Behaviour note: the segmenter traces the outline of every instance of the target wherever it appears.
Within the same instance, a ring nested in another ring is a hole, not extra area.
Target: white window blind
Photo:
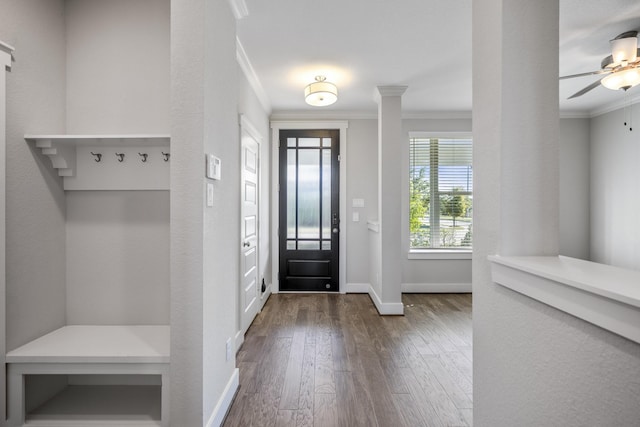
[[[472,245],[472,212],[473,190],[472,161],[472,138],[437,138],[410,138],[410,249],[434,249],[441,248],[470,250]]]

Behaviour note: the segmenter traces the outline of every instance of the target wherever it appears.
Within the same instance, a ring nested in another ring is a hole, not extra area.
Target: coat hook
[[[146,162],[147,160],[148,154],[146,153],[138,153],[142,158],[142,162]]]
[[[120,162],[123,162],[125,155],[124,153],[115,153],[115,154],[118,158],[119,163]]]
[[[169,161],[170,153],[161,152],[164,157],[164,161],[167,162]]]
[[[95,156],[95,162],[100,162],[102,157],[102,154],[100,153],[95,153],[91,152],[92,155]]]

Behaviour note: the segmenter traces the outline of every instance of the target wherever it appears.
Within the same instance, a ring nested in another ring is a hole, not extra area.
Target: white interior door
[[[241,164],[241,276],[240,296],[241,316],[241,324],[242,334],[247,331],[258,311],[259,282],[258,263],[259,233],[259,223],[258,219],[259,207],[259,169],[260,165],[259,150],[259,143],[243,129],[242,133]]]

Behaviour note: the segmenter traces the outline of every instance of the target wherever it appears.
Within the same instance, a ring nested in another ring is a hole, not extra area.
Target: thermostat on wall
[[[206,174],[207,178],[218,180],[222,179],[221,178],[221,160],[213,155],[207,153],[206,158]]]

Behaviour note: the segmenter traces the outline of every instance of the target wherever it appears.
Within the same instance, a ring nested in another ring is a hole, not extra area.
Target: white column
[[[6,248],[5,244],[6,240],[5,220],[6,204],[6,96],[6,87],[5,70],[11,69],[11,54],[14,50],[12,47],[0,42],[0,178],[0,242],[2,242],[0,246],[0,320],[0,352],[1,358],[0,362],[4,365],[4,356],[6,353],[6,300],[5,296],[6,292],[6,284],[5,280],[6,276],[5,268],[6,258]],[[6,408],[5,387],[0,387],[0,419],[5,420]],[[4,368],[0,372],[0,384],[6,384],[6,373]]]
[[[401,302],[401,283],[402,279],[401,260],[401,191],[403,183],[402,168],[402,144],[405,143],[402,133],[402,121],[401,98],[407,88],[406,86],[379,86],[377,89],[378,113],[378,217],[380,224],[380,297],[385,314],[403,314],[403,306]]]
[[[558,255],[558,209],[558,149],[559,116],[558,107],[558,33],[559,11],[558,0],[473,0],[473,46],[474,229],[473,280],[474,306],[474,424],[483,425],[535,423],[524,419],[521,408],[534,405],[535,398],[526,386],[519,385],[535,357],[523,357],[540,351],[531,341],[522,325],[532,326],[537,308],[528,310],[522,296],[504,290],[492,283],[488,255]]]

